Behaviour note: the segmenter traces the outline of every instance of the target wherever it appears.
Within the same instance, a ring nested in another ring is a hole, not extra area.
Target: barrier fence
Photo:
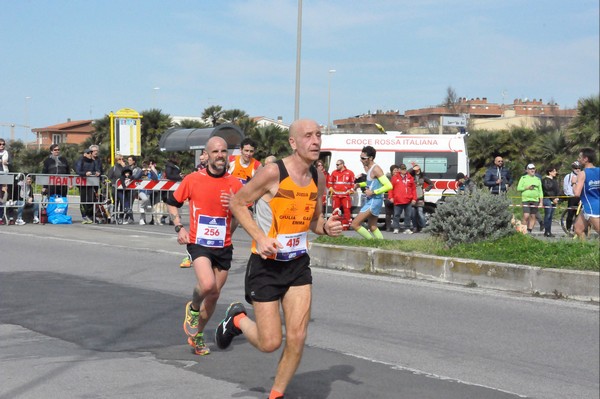
[[[15,220],[19,208],[24,206],[24,201],[20,197],[20,190],[26,180],[31,177],[34,200],[27,208],[37,209],[38,219],[50,196],[57,195],[68,198],[69,206],[79,207],[81,211],[91,209],[92,220],[97,223],[108,223],[127,224],[135,222],[135,216],[145,224],[161,224],[170,222],[165,201],[168,195],[179,186],[179,182],[165,179],[153,180],[148,179],[130,180],[111,182],[106,176],[84,177],[77,175],[68,175],[9,173],[2,173],[0,177],[0,186],[5,188],[6,195],[0,190],[0,219],[8,223],[11,216]],[[352,213],[354,218],[366,200],[366,196],[358,189],[352,196]],[[327,192],[325,196],[325,217],[330,216],[333,211],[331,193]],[[447,189],[440,194],[441,200],[458,194],[453,190]],[[509,205],[513,207],[523,207],[520,197],[510,197],[520,203]],[[184,215],[188,212],[187,207],[182,207],[179,214]],[[379,217],[385,217],[385,206]],[[563,200],[572,197],[558,196]],[[540,208],[551,208],[547,206],[536,206]]]
[[[124,224],[133,223],[135,214],[141,220],[140,224],[162,224],[170,222],[165,201],[169,193],[178,188],[179,182],[164,179],[156,180],[129,180],[124,187],[119,180],[112,182],[105,176],[84,177],[77,175],[69,175],[9,173],[2,173],[0,177],[0,220],[6,224],[14,224],[21,212],[26,222],[31,222],[36,218],[43,221],[42,216],[51,196],[66,197],[71,215],[81,213],[82,220],[86,214],[91,215],[91,222]],[[27,185],[30,178],[31,184],[30,189],[34,200],[30,203],[21,196],[23,187]],[[188,214],[186,206],[179,211],[182,216]]]

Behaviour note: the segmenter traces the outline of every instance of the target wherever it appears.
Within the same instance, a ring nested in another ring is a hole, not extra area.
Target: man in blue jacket
[[[494,163],[486,172],[484,178],[484,185],[489,187],[491,194],[496,194],[506,193],[510,187],[513,183],[513,179],[511,174],[509,170],[504,167],[504,162],[502,156],[497,156],[494,161]]]

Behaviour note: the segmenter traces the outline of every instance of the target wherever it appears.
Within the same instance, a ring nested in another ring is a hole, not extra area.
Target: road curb
[[[349,247],[327,244],[312,243],[310,248],[311,266],[376,274],[383,274],[400,277],[447,283],[523,293],[528,294],[597,302],[600,301],[600,275],[596,272],[553,269],[512,264],[418,254],[364,247]]]

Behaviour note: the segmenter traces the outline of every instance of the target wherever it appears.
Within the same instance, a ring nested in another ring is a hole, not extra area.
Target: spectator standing
[[[544,211],[544,237],[554,237],[551,231],[553,217],[556,205],[558,204],[560,193],[559,183],[557,179],[557,171],[555,167],[548,167],[546,170],[546,175],[542,180],[543,199]]]
[[[118,184],[117,184],[121,177],[123,171],[126,166],[125,161],[123,156],[118,153],[115,157],[115,164],[109,168],[107,174],[107,178],[111,181],[113,193],[115,204],[115,213],[118,215],[122,215],[124,211],[123,203],[124,195],[123,196],[124,191],[122,189],[118,189]]]
[[[578,161],[574,161],[571,165],[572,171],[565,176],[563,182],[563,191],[564,195],[568,197],[567,199],[568,203],[568,208],[566,219],[566,227],[569,232],[573,225],[573,220],[576,213],[576,209],[579,203],[579,198],[574,196],[574,188],[577,182],[578,173],[579,173],[581,169],[581,165]]]
[[[577,179],[577,183],[574,189],[574,195],[580,197],[582,206],[582,211],[579,215],[575,223],[575,232],[580,239],[584,240],[587,237],[585,232],[590,224],[596,232],[600,234],[600,167],[594,166],[596,159],[596,151],[592,148],[583,148],[580,153],[578,160],[582,167]]]
[[[392,189],[386,193],[384,201],[385,210],[386,214],[385,218],[386,222],[386,232],[393,232],[392,223],[394,211],[394,205],[392,196],[393,192]],[[390,181],[399,171],[399,166],[394,164],[390,166],[390,172],[387,176]]]
[[[50,152],[49,156],[44,160],[42,168],[42,174],[49,175],[68,175],[71,171],[69,164],[66,158],[60,154],[60,148],[59,144],[52,144],[49,148]],[[66,197],[68,193],[68,185],[62,185],[59,178],[59,184],[50,185],[42,187],[42,194],[50,196],[55,195]]]
[[[321,143],[321,133],[317,122],[306,120],[299,120],[292,123],[289,130],[289,140],[293,154],[265,167],[235,195],[231,203],[232,212],[253,239],[252,250],[248,263],[245,286],[247,301],[253,305],[256,322],[251,320],[242,304],[237,302],[230,305],[222,322],[218,325],[215,335],[215,340],[219,348],[224,349],[230,345],[234,337],[242,333],[250,343],[262,352],[273,352],[284,344],[269,398],[282,398],[301,361],[306,339],[310,317],[312,293],[312,279],[308,249],[308,229],[317,234],[337,236],[343,231],[337,216],[332,216],[326,222],[322,215],[319,202],[326,187],[323,177],[312,165],[317,160]],[[256,219],[247,211],[246,204],[256,202]],[[285,319],[285,340],[281,336]],[[283,318],[279,313],[283,308]]]
[[[336,169],[329,175],[329,190],[332,195],[332,209],[340,209],[342,212],[342,222],[343,230],[348,230],[352,217],[351,208],[352,204],[352,200],[351,196],[354,192],[354,184],[355,176],[353,172],[345,167],[345,163],[342,159],[336,160]]]
[[[393,188],[391,183],[379,165],[375,164],[376,150],[371,146],[364,146],[360,155],[360,159],[366,173],[366,181],[356,184],[354,188],[365,187],[364,195],[366,196],[366,200],[359,213],[352,222],[351,227],[360,235],[366,239],[383,239],[383,236],[377,225],[379,215],[383,206],[383,195]],[[365,220],[368,224],[369,230],[361,225]]]
[[[10,160],[9,155],[9,153],[6,147],[6,142],[4,139],[0,138],[0,173],[8,173],[10,172],[9,167]]]
[[[494,159],[494,164],[489,168],[487,170],[484,176],[484,185],[489,187],[491,194],[499,194],[506,193],[508,189],[512,186],[513,182],[512,176],[509,170],[504,166],[504,162],[502,157],[498,156]]]
[[[4,225],[6,224],[5,219],[5,207],[7,203],[8,199],[8,189],[7,185],[1,185],[0,188],[0,225]]]
[[[23,180],[18,183],[19,189],[19,200],[15,203],[18,207],[16,225],[23,225],[27,223],[23,219],[23,213],[25,208],[33,208],[33,223],[38,225],[39,221],[38,215],[39,213],[39,204],[34,201],[34,197],[32,185],[32,180],[31,176],[28,176]]]
[[[139,206],[140,210],[140,217],[139,224],[143,225],[147,224],[145,215],[148,213],[152,214],[153,205],[154,199],[153,194],[153,190],[138,190],[138,197],[140,202]],[[149,180],[158,181],[159,179],[158,172],[153,161],[144,161],[142,164],[142,173],[141,180]]]
[[[239,179],[244,185],[248,182],[262,166],[260,162],[253,157],[255,152],[256,144],[251,138],[244,138],[240,144],[240,154],[235,156],[231,156],[228,170],[231,175]]]
[[[175,226],[179,245],[187,245],[187,250],[190,255],[197,278],[197,283],[193,291],[192,300],[186,304],[183,328],[188,336],[188,342],[197,355],[207,355],[210,351],[204,340],[203,330],[213,313],[221,290],[226,281],[231,264],[233,252],[231,236],[237,225],[229,208],[230,199],[242,186],[240,181],[227,173],[227,143],[221,137],[213,137],[208,140],[206,147],[208,155],[207,168],[196,173],[188,174],[168,200],[168,209]],[[177,209],[182,207],[185,201],[189,201],[189,228],[185,229]]]
[[[93,224],[95,195],[95,188],[92,186],[86,184],[79,187],[80,193],[80,206],[82,217],[82,224]],[[84,177],[98,177],[101,175],[99,170],[96,169],[97,165],[92,156],[92,149],[88,148],[84,152],[83,156],[76,162],[76,171],[79,176]]]
[[[517,187],[517,191],[521,192],[523,212],[523,224],[527,226],[528,233],[531,233],[536,220],[535,215],[539,212],[539,208],[543,206],[543,197],[542,184],[540,178],[536,176],[536,169],[534,164],[527,164],[527,174],[523,175],[520,179]]]
[[[88,148],[90,148],[92,152],[91,153],[92,158],[95,164],[95,169],[100,172],[100,175],[102,175],[104,171],[101,158],[99,156],[99,146],[97,145],[92,145]]]
[[[135,223],[133,215],[133,208],[135,199],[137,195],[137,191],[131,187],[123,186],[125,188],[124,193],[124,203],[125,207],[123,220],[123,224],[131,224]],[[143,171],[141,167],[137,165],[137,157],[130,155],[127,159],[127,169],[130,169],[131,174],[128,178],[130,181],[130,183],[137,180],[141,180],[143,175]]]
[[[426,221],[424,213],[424,204],[425,206],[424,194],[433,188],[433,182],[425,174],[419,164],[414,164],[409,174],[413,177],[415,183],[417,196],[416,204],[413,207],[412,211],[413,232],[417,233],[426,227]]]
[[[182,180],[184,176],[180,168],[179,162],[179,157],[176,153],[172,153],[165,165],[164,176],[162,177],[172,181],[177,182]],[[163,202],[167,202],[169,195],[169,191],[162,191],[161,195]],[[164,216],[160,218],[160,223],[166,223],[166,218],[169,216]],[[173,220],[169,220],[169,225],[173,225]]]
[[[399,234],[399,226],[400,216],[404,214],[404,234],[412,234],[411,224],[412,214],[412,207],[416,204],[417,198],[416,186],[412,175],[407,172],[407,167],[404,163],[399,166],[399,173],[394,176],[391,181],[392,187],[392,196],[394,204],[394,215],[393,220],[394,234]]]

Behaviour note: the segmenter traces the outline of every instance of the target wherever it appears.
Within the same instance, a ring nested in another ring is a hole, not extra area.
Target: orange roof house
[[[31,131],[37,134],[36,145],[39,147],[48,147],[52,144],[80,144],[90,137],[95,130],[93,123],[93,120],[85,120],[71,121],[70,119],[65,123],[63,123],[41,128],[35,128]]]

